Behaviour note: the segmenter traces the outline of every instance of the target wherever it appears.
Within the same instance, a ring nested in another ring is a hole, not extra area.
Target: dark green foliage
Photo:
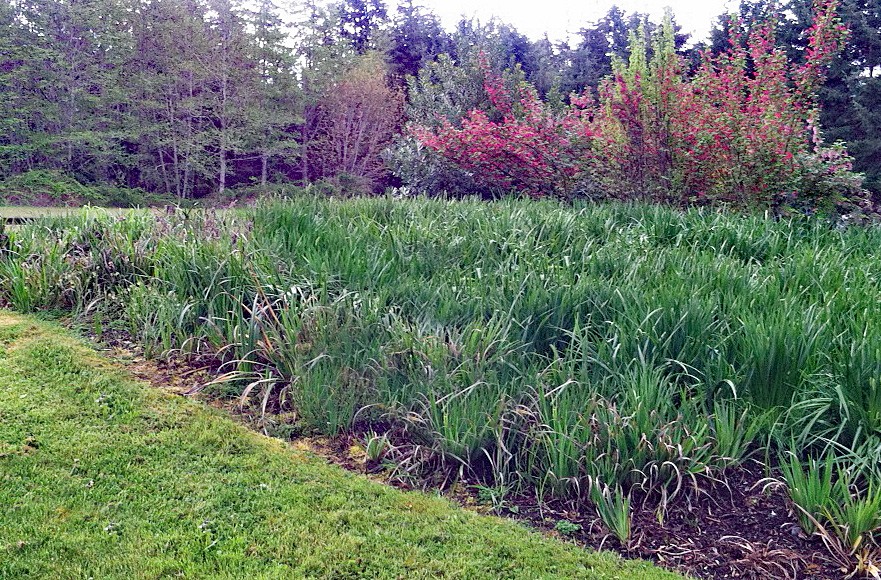
[[[405,83],[408,76],[416,76],[422,68],[441,54],[448,53],[450,49],[450,40],[447,32],[443,29],[437,16],[415,4],[413,0],[406,0],[399,3],[390,34],[391,47],[389,51],[389,59],[393,74]]]
[[[223,191],[227,186],[248,183],[248,173],[264,184],[273,170],[283,168],[295,151],[287,132],[298,120],[292,53],[276,9],[268,0],[247,11],[230,0],[182,3],[160,1],[129,6],[116,0],[72,3],[47,0],[26,4],[0,1],[0,45],[4,59],[0,63],[0,179],[36,170],[60,171],[81,184],[145,190],[184,199]]]
[[[388,18],[387,9],[384,0],[343,0],[337,4],[337,10],[339,14],[339,31],[340,37],[350,43],[359,54],[363,54],[369,50],[377,48],[376,43],[377,31]]]

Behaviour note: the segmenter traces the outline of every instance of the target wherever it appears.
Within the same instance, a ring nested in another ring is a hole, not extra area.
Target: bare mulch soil
[[[371,474],[396,487],[430,489],[441,489],[449,497],[466,507],[523,521],[550,534],[596,549],[613,549],[625,557],[647,559],[697,578],[792,579],[838,580],[846,576],[830,558],[821,540],[803,533],[790,506],[783,486],[766,477],[764,467],[757,463],[728,471],[723,481],[700,480],[699,489],[684,489],[669,505],[660,523],[656,498],[632,498],[632,539],[629,546],[623,546],[604,527],[591,506],[572,502],[538,500],[533,496],[506,497],[500,505],[493,506],[480,500],[480,486],[460,479],[454,484],[436,478],[429,480],[402,479],[395,468],[384,469],[364,459],[362,438],[354,434],[329,439],[311,439],[309,445],[328,460],[351,470]],[[561,534],[556,527],[561,520],[580,527],[577,531]]]
[[[470,509],[516,519],[562,539],[593,548],[614,549],[625,557],[647,559],[697,578],[788,579],[837,580],[846,576],[828,555],[820,538],[804,536],[781,485],[766,477],[764,466],[756,463],[728,471],[722,481],[702,480],[697,489],[685,486],[659,519],[657,499],[632,498],[632,539],[629,546],[623,546],[606,530],[590,505],[556,501],[539,502],[532,496],[506,497],[495,505],[481,497],[480,487],[465,480],[437,476],[445,470],[434,470],[433,478],[413,475],[433,470],[403,470],[395,464],[394,457],[412,457],[413,443],[396,439],[396,433],[388,433],[394,449],[383,462],[371,462],[366,459],[363,434],[355,433],[334,438],[292,437],[292,444],[310,449],[332,463],[400,488],[441,490],[447,497]],[[106,332],[95,338],[108,356],[123,364],[134,376],[164,390],[184,396],[196,396],[219,372],[220,362],[210,355],[146,360],[139,346],[123,332]],[[259,422],[258,414],[240,406],[238,400],[198,395],[205,402],[225,409],[249,427],[274,434],[291,433],[267,428],[267,422]],[[556,525],[562,520],[573,524],[563,534]],[[275,416],[275,423],[284,423],[285,416]]]

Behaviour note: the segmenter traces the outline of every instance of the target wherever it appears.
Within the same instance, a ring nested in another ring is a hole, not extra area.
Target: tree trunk
[[[301,134],[302,141],[301,146],[301,185],[305,187],[307,185],[309,180],[308,175],[308,130],[307,126],[309,121],[307,115],[304,119],[303,128]]]
[[[227,155],[226,146],[226,138],[225,129],[222,128],[221,142],[219,155],[220,157],[219,162],[219,180],[218,193],[222,196],[225,192],[226,186],[227,164],[226,153]]]

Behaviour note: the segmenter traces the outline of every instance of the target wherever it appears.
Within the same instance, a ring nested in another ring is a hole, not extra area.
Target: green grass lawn
[[[419,578],[521,578],[670,579],[680,577],[640,562],[625,562],[613,555],[592,553],[534,533],[515,523],[468,512],[441,498],[395,490],[329,465],[319,458],[249,431],[210,408],[145,387],[131,379],[55,325],[0,311],[0,574],[0,578],[300,578]]]

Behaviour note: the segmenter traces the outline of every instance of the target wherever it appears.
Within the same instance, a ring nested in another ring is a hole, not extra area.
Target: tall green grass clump
[[[0,292],[5,303],[20,310],[60,310],[103,318],[130,329],[151,354],[211,352],[225,364],[214,388],[267,414],[282,411],[303,431],[331,435],[352,430],[390,429],[395,455],[406,472],[463,475],[493,489],[592,503],[621,543],[629,541],[629,507],[635,499],[655,506],[662,522],[668,504],[751,457],[777,458],[808,532],[825,532],[849,546],[859,537],[859,558],[875,565],[878,523],[867,516],[881,486],[881,335],[874,329],[881,313],[880,231],[873,227],[842,229],[803,219],[773,221],[760,217],[636,205],[562,205],[547,201],[336,200],[306,196],[221,214],[191,210],[109,217],[91,209],[76,217],[33,223],[11,233],[0,263]],[[807,499],[800,475],[818,478],[811,489],[834,500]]]

